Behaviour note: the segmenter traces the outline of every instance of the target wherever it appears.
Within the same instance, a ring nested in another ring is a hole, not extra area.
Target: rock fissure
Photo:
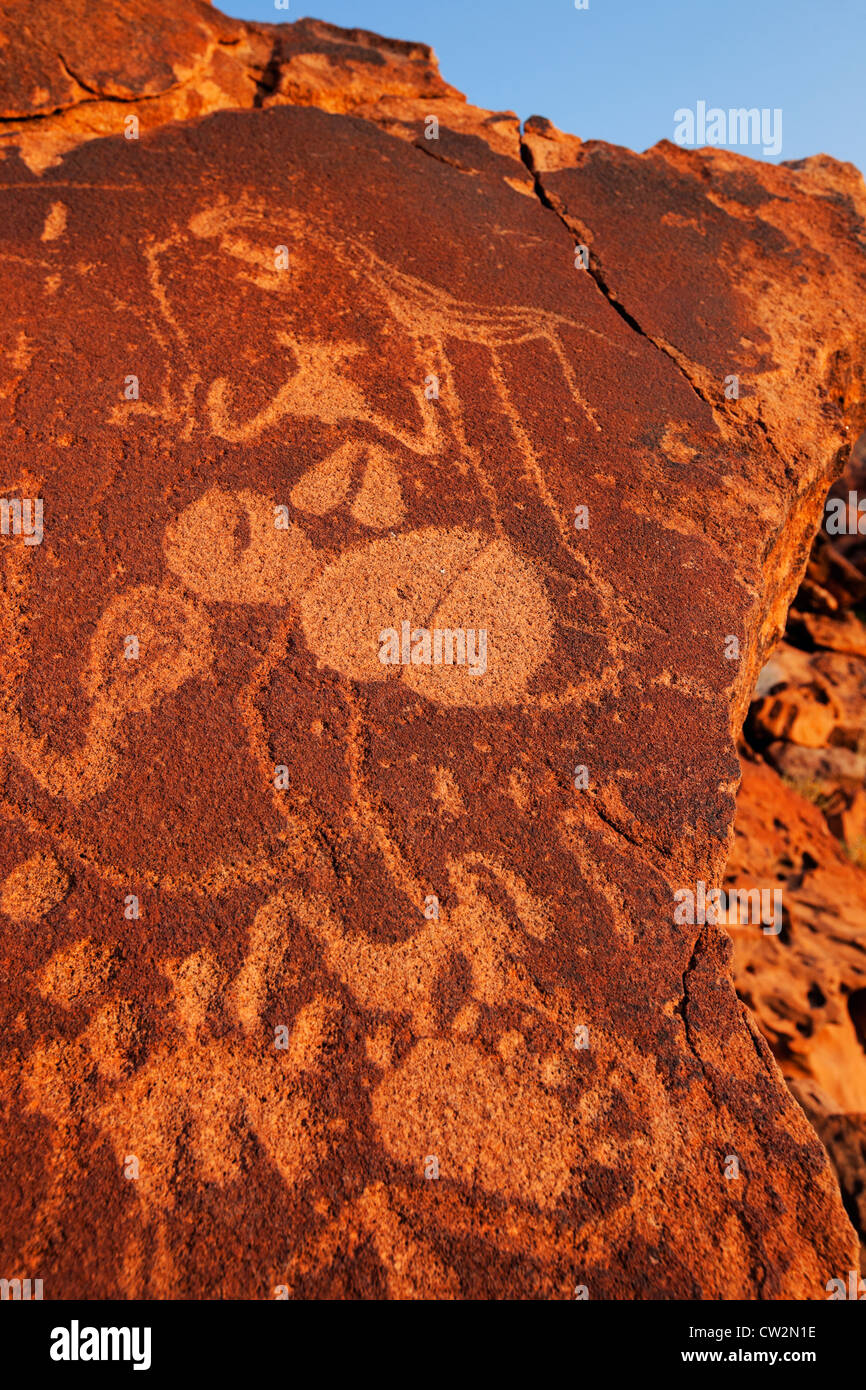
[[[95,96],[101,95],[98,89],[88,84],[73,71],[61,52],[57,51],[57,57],[63,69],[67,74],[82,90]],[[120,101],[123,98],[115,98]]]
[[[589,233],[545,188],[542,175],[535,169],[531,149],[521,141],[521,157],[532,175],[535,194],[544,207],[553,212],[572,237],[581,239],[575,244],[587,246],[588,263],[584,267],[604,297],[619,316],[632,330],[673,361],[690,386],[704,403],[715,409],[714,404],[704,393],[687,370],[679,356],[668,344],[648,333],[611,289],[602,269],[598,256],[592,247]]]

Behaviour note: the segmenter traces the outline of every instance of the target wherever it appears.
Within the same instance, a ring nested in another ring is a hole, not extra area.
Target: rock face
[[[866,632],[861,615],[866,594],[866,523],[849,499],[864,497],[866,440],[860,438],[841,480],[830,491],[826,525],[816,538],[805,576],[790,612],[785,638],[762,671],[748,718],[733,851],[727,867],[727,881],[738,890],[770,885],[783,893],[783,925],[779,934],[757,932],[750,925],[734,929],[736,982],[742,999],[752,1008],[792,1090],[812,1120],[837,1169],[845,1203],[864,1244],[866,1239],[866,829],[864,822],[866,758]]]
[[[782,929],[778,936],[748,925],[730,927],[735,943],[735,976],[740,996],[752,1011],[795,1096],[810,1118],[835,1165],[846,1207],[861,1237],[861,1250],[866,1241],[866,1011],[866,874],[831,834],[821,811],[764,762],[751,761],[752,755],[743,764],[743,780],[738,799],[735,846],[727,868],[726,885],[740,890],[769,885],[780,890],[784,901]]]
[[[823,157],[782,168],[663,144],[641,156],[470,107],[440,79],[430,50],[324,25],[242,26],[208,6],[141,3],[10,12],[0,174],[3,322],[0,399],[10,501],[2,549],[2,919],[3,1274],[43,1277],[46,1297],[484,1297],[817,1298],[855,1263],[857,1244],[826,1155],[734,989],[725,927],[674,919],[677,890],[722,883],[739,779],[734,740],[767,652],[782,630],[831,481],[863,419],[864,187],[854,169]]]

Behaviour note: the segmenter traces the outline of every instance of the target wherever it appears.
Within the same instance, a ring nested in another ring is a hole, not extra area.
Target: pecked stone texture
[[[440,79],[430,50],[318,24],[244,26],[202,6],[141,4],[126,7],[154,37],[140,52],[102,5],[57,12],[37,45],[18,5],[7,38],[15,75],[4,96],[0,272],[5,303],[0,382],[7,497],[43,499],[44,536],[3,535],[0,900],[4,965],[0,1225],[5,1276],[42,1276],[47,1297],[502,1297],[817,1298],[856,1262],[857,1243],[826,1155],[734,990],[725,930],[673,921],[676,889],[721,881],[735,814],[736,734],[766,650],[779,634],[848,433],[862,426],[863,186],[851,168],[822,157],[788,169],[663,145],[642,155],[560,136],[548,123],[472,109]],[[381,633],[411,629],[486,633],[485,667],[381,663]],[[589,269],[575,265],[575,240],[590,246]]]

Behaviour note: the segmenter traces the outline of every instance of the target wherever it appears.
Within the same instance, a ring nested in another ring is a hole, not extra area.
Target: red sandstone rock
[[[862,1196],[866,1171],[859,1135],[866,1119],[866,969],[866,873],[833,838],[819,809],[766,766],[745,760],[738,803],[735,846],[727,871],[727,883],[738,888],[759,884],[781,888],[784,903],[782,932],[776,937],[753,925],[733,928],[736,978],[740,996],[753,1012],[793,1092],[815,1126],[836,1167],[847,1206],[863,1239],[866,1234]]]
[[[727,869],[731,884],[773,883],[783,891],[785,927],[777,941],[751,929],[735,932],[735,972],[740,996],[750,1005],[793,1091],[814,1124],[836,1167],[846,1205],[863,1240],[866,1234],[862,1196],[866,1179],[862,1142],[866,1097],[866,993],[862,957],[866,944],[866,749],[863,730],[866,705],[866,661],[855,636],[861,625],[852,608],[862,600],[866,545],[855,517],[853,531],[840,537],[820,531],[788,622],[786,637],[762,672],[747,724],[748,735],[782,779],[748,755],[738,799],[735,848]],[[804,692],[823,695],[823,712],[833,711],[824,740],[805,748],[796,736],[803,719]],[[862,439],[829,499],[859,494],[864,482]],[[771,714],[786,708],[794,715],[789,728],[774,737]]]
[[[829,481],[863,413],[864,188],[852,169],[823,157],[788,168],[662,145],[644,155],[561,137],[539,118],[522,143],[513,113],[480,113],[440,80],[430,50],[320,24],[244,26],[199,6],[56,11],[38,39],[17,5],[6,38],[18,75],[4,102],[2,424],[12,495],[44,499],[43,543],[2,537],[3,914],[3,1240],[15,1266],[46,1279],[46,1296],[357,1297],[566,1297],[815,1298],[852,1265],[857,1245],[826,1156],[734,990],[724,928],[674,922],[674,892],[721,879],[734,817],[735,733],[799,580]],[[380,632],[411,626],[487,633],[485,670],[381,663]],[[145,51],[128,38],[126,15],[155,35]]]

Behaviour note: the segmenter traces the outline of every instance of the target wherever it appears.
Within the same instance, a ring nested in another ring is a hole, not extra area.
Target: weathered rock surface
[[[788,1079],[819,1088],[831,1113],[866,1111],[866,1059],[861,1001],[866,984],[866,873],[848,857],[830,831],[819,809],[794,791],[766,764],[745,761],[737,815],[735,847],[727,868],[727,879],[738,886],[771,886],[783,889],[783,926],[777,935],[751,925],[731,926],[736,948],[737,981],[742,996],[752,1009]]]
[[[777,888],[783,893],[783,928],[778,935],[748,925],[733,930],[735,977],[740,995],[752,1010],[790,1086],[817,1129],[836,1167],[847,1209],[866,1245],[866,789],[866,666],[862,606],[866,591],[866,523],[850,505],[851,496],[864,498],[866,440],[860,438],[841,480],[831,490],[829,508],[838,497],[846,506],[845,531],[832,535],[823,527],[813,546],[806,574],[789,615],[785,641],[778,646],[760,676],[746,726],[749,743],[744,746],[743,779],[738,795],[734,848],[727,867],[727,881],[738,889]]]
[[[243,26],[199,5],[141,4],[122,10],[150,40],[140,45],[109,6],[65,7],[40,29],[11,10],[0,174],[3,322],[0,385],[8,496],[44,500],[44,539],[2,536],[2,1098],[4,1273],[44,1277],[46,1296],[359,1297],[561,1297],[816,1298],[856,1260],[856,1241],[827,1158],[733,987],[726,930],[674,921],[674,891],[723,879],[739,777],[734,739],[766,653],[781,632],[837,462],[863,422],[864,188],[854,170],[824,157],[783,168],[664,144],[642,155],[560,136],[547,122],[474,110],[440,80],[430,50],[318,24]],[[380,632],[402,625],[487,633],[486,668],[380,664]]]
[[[845,1204],[861,1239],[861,1265],[866,1273],[866,925],[866,876],[859,853],[856,858],[830,831],[825,814],[796,788],[797,782],[750,755],[743,761],[743,779],[738,797],[735,846],[726,870],[726,886],[738,889],[781,889],[784,904],[782,931],[777,935],[752,924],[730,927],[735,946],[734,963],[738,993],[753,1013],[792,1091],[817,1130],[836,1169]]]

